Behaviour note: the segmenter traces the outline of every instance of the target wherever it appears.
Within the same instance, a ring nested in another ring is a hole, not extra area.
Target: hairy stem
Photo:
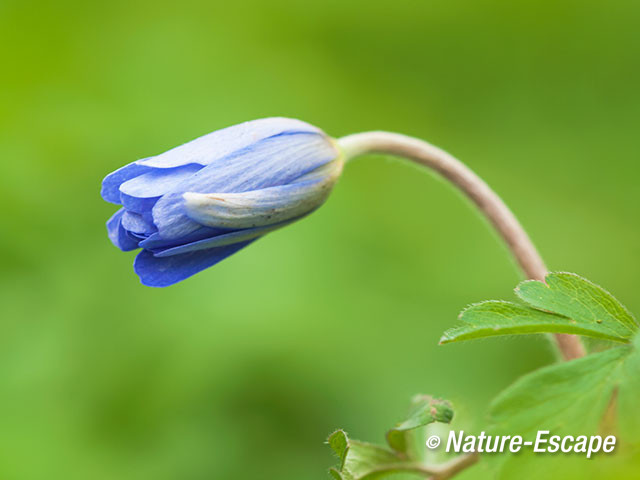
[[[424,141],[396,133],[375,131],[350,135],[336,140],[347,160],[363,154],[376,153],[396,155],[413,161],[437,172],[468,196],[494,227],[505,242],[527,278],[544,281],[547,270],[541,257],[527,234],[514,215],[501,199],[486,183],[464,164],[443,150]],[[578,336],[563,334],[555,334],[554,338],[564,359],[569,360],[585,356],[584,348]]]

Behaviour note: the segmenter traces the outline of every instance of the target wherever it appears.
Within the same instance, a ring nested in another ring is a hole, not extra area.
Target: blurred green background
[[[132,269],[133,254],[120,253],[108,241],[103,223],[116,209],[98,196],[102,176],[130,161],[158,153],[216,129],[250,119],[276,115],[302,118],[336,136],[371,129],[385,129],[423,137],[462,158],[498,191],[521,219],[552,269],[579,272],[614,292],[633,311],[640,311],[638,116],[640,112],[640,4],[636,1],[324,1],[38,2],[0,1],[0,201],[2,212],[0,227],[0,480],[322,479],[334,461],[323,439],[338,426],[359,438],[382,442],[385,429],[403,417],[410,396],[420,391],[452,399],[458,410],[454,428],[480,429],[489,400],[521,374],[553,360],[545,339],[529,337],[437,347],[438,338],[467,303],[490,298],[510,298],[520,275],[502,244],[463,198],[441,181],[400,161],[371,156],[351,163],[326,206],[303,221],[269,236],[206,272],[166,290],[141,287]],[[470,470],[462,478],[484,478],[483,468]]]

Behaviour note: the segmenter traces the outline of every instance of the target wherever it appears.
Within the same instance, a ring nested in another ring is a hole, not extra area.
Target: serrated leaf
[[[629,340],[638,330],[638,324],[629,311],[612,295],[601,287],[575,274],[569,273],[550,273],[545,278],[545,282],[535,281],[524,281],[515,290],[519,297],[533,307],[568,317],[583,325],[591,325],[606,328],[611,336]]]
[[[344,430],[338,430],[330,435],[327,442],[339,459],[339,465],[329,471],[335,480],[373,480],[383,478],[394,474],[412,472],[428,477],[432,476],[436,470],[419,462],[415,455],[410,451],[408,437],[412,431],[418,428],[437,421],[447,423],[453,418],[453,410],[448,402],[423,395],[414,397],[408,418],[389,431],[387,435],[387,440],[391,448],[384,447],[369,443],[350,439]]]
[[[582,323],[574,319],[551,313],[541,311],[526,306],[504,301],[487,301],[470,306],[462,312],[459,318],[462,324],[445,331],[440,340],[440,345],[454,342],[494,336],[545,333],[559,333],[574,334],[627,343],[629,338],[622,338],[612,333],[611,329],[603,324],[595,322]]]
[[[551,435],[598,435],[604,414],[610,406],[614,392],[617,392],[615,414],[618,426],[618,439],[633,445],[640,445],[640,434],[637,407],[637,399],[640,394],[640,355],[636,345],[617,347],[573,361],[554,365],[544,368],[523,377],[510,386],[493,401],[490,409],[491,435],[520,435],[526,440],[535,440],[537,430],[548,430]],[[540,472],[539,468],[551,468],[549,463],[576,462],[576,454],[571,458],[561,455],[535,456],[529,451],[518,454],[501,454],[495,459],[505,478],[523,478],[536,472]],[[538,469],[531,468],[534,461]]]
[[[407,419],[388,431],[387,436],[387,442],[392,449],[400,453],[408,454],[408,447],[409,443],[407,433],[415,429],[426,425],[435,422],[449,423],[453,417],[453,411],[449,402],[424,395],[419,395],[413,398],[410,411]]]
[[[566,273],[547,274],[546,283],[535,281],[527,281],[520,284],[516,289],[518,296],[530,305],[519,305],[514,303],[501,301],[490,301],[472,305],[463,311],[459,317],[462,324],[446,331],[440,341],[441,344],[478,338],[502,335],[545,333],[558,333],[575,334],[624,343],[628,343],[639,327],[632,315],[610,294],[600,287],[574,274]]]

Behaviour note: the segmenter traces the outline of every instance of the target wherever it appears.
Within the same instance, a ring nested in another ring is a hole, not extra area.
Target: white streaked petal
[[[211,227],[240,229],[274,224],[298,217],[310,212],[321,205],[327,198],[335,182],[335,178],[326,175],[324,178],[308,180],[292,184],[239,193],[224,193],[202,194],[190,192],[184,194],[185,204],[184,208],[189,217],[200,224]]]
[[[272,137],[261,141],[244,150],[239,151],[201,169],[194,175],[188,178],[158,200],[152,211],[154,223],[163,237],[167,239],[179,238],[192,232],[202,225],[188,216],[185,211],[183,194],[187,192],[202,193],[238,193],[263,189],[295,183],[308,174],[336,162],[340,154],[330,139],[322,134],[312,133],[296,133]]]

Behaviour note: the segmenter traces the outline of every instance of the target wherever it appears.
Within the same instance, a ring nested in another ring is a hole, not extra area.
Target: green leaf
[[[350,439],[344,430],[338,430],[328,437],[328,443],[339,459],[339,465],[329,471],[335,480],[374,480],[402,472],[412,472],[428,477],[432,476],[436,470],[420,462],[417,455],[410,448],[410,435],[413,430],[434,422],[449,423],[453,416],[453,410],[448,402],[423,395],[414,397],[408,418],[389,431],[387,435],[387,440],[391,449],[369,443]]]
[[[580,322],[574,319],[551,313],[545,312],[514,303],[502,301],[488,301],[472,305],[463,311],[459,318],[463,323],[446,331],[440,339],[440,345],[454,342],[494,336],[524,334],[547,333],[561,333],[582,335],[625,343],[629,340],[613,334],[611,330],[607,325],[596,322]]]
[[[330,474],[334,480],[346,480],[339,471],[334,468],[331,468],[329,471]]]
[[[580,324],[604,327],[608,330],[611,336],[629,340],[638,330],[637,322],[627,309],[612,295],[601,287],[575,274],[569,273],[553,273],[546,276],[545,283],[538,281],[524,281],[515,290],[517,295],[524,301],[535,308],[548,311],[571,318]]]
[[[526,440],[534,441],[537,430],[549,430],[551,435],[604,435],[611,434],[600,431],[604,428],[603,417],[610,410],[615,412],[618,440],[634,446],[640,445],[640,433],[638,416],[637,399],[640,394],[640,354],[637,349],[639,341],[635,340],[635,345],[617,347],[576,360],[546,367],[523,377],[510,386],[493,401],[490,409],[491,435],[520,435]],[[528,451],[515,454],[497,454],[492,459],[497,463],[503,478],[523,478],[542,468],[551,468],[549,464],[571,464],[571,468],[584,464],[584,458],[577,455],[535,455]],[[613,397],[616,403],[612,408]]]
[[[406,463],[406,459],[402,457],[397,453],[376,445],[348,438],[347,434],[342,430],[338,430],[331,435],[328,440],[329,444],[340,459],[340,463],[339,467],[333,470],[341,476],[335,478],[342,478],[346,480],[355,480],[376,478],[385,472],[391,473],[398,471],[397,466],[401,464]]]
[[[472,305],[463,311],[459,318],[463,324],[446,331],[440,340],[440,344],[485,337],[503,335],[542,333],[562,333],[583,335],[627,344],[638,329],[638,325],[632,315],[609,293],[600,287],[574,274],[566,273],[547,274],[546,283],[538,281],[524,281],[516,289],[517,295],[529,305],[522,305],[501,301],[489,301]]]
[[[387,442],[392,449],[398,452],[408,454],[408,449],[410,442],[408,435],[411,431],[422,426],[435,422],[450,423],[453,417],[453,411],[449,402],[439,399],[435,399],[426,395],[417,395],[412,399],[412,403],[408,418],[387,432]]]
[[[634,351],[629,347],[617,347],[573,361],[557,364],[544,368],[523,377],[510,386],[494,400],[490,409],[490,416],[493,424],[499,427],[509,426],[514,432],[523,433],[531,431],[543,424],[550,430],[569,425],[578,426],[580,431],[588,432],[596,428],[610,399],[615,388],[619,384],[621,368]]]

